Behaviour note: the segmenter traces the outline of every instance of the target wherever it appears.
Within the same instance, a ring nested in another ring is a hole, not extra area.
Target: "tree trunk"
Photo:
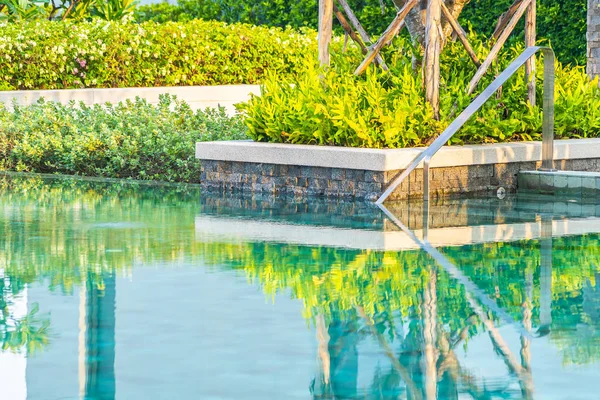
[[[426,35],[424,77],[426,96],[427,101],[429,102],[433,109],[435,119],[439,121],[439,97],[440,75],[440,56],[443,38],[442,39],[440,30],[441,22],[441,6],[442,0],[428,0],[427,15]]]
[[[406,26],[414,42],[420,44],[424,49],[426,38],[426,12],[428,0],[421,0],[419,5],[418,5],[410,12],[406,18]],[[470,0],[442,0],[452,16],[457,20],[464,7],[468,4]],[[442,28],[443,34],[442,43],[442,47],[454,30],[447,19],[443,19]],[[405,4],[407,0],[393,0],[398,9],[402,8]]]
[[[588,59],[587,66],[587,71],[590,77],[592,78],[600,76],[600,0],[588,0],[587,40],[587,55]]]
[[[420,0],[419,4],[411,10],[405,19],[406,25],[411,37],[415,43],[417,43],[424,48],[425,44],[425,27],[426,23],[425,19],[426,15],[427,0]],[[406,0],[393,0],[397,9],[403,8],[406,3]]]
[[[526,12],[525,27],[525,47],[535,46],[536,42],[536,34],[537,30],[536,19],[536,14],[537,0],[532,0]],[[536,78],[535,74],[536,64],[536,57],[531,57],[527,62],[525,66],[525,74],[526,84],[528,88],[528,101],[532,106],[536,106]]]

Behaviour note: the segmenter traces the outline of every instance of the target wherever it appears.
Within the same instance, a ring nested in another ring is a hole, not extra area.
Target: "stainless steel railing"
[[[407,177],[423,162],[423,198],[424,202],[429,202],[429,168],[431,159],[485,103],[511,77],[532,57],[540,50],[544,56],[544,86],[543,109],[542,169],[549,170],[553,169],[554,111],[554,92],[555,70],[554,64],[555,58],[553,50],[548,47],[534,46],[528,48],[499,75],[448,127],[430,146],[417,156],[397,178],[392,181],[376,202],[381,205]]]

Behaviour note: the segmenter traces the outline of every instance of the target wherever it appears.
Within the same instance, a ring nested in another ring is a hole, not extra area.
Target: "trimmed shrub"
[[[52,89],[94,87],[141,87],[187,85],[252,84],[261,82],[266,71],[277,72],[283,79],[291,78],[302,70],[305,62],[313,60],[317,53],[316,33],[308,31],[304,34],[293,30],[216,22],[192,21],[185,23],[155,23],[131,24],[96,20],[92,22],[52,21],[39,21],[16,24],[0,24],[0,90],[31,89]],[[341,47],[341,39],[336,37],[335,46]]]
[[[186,21],[196,18],[229,22],[242,22],[254,24],[284,27],[289,26],[296,28],[303,27],[317,28],[318,0],[303,0],[292,2],[281,0],[266,2],[258,2],[254,0],[178,0],[178,6],[165,3],[151,4],[138,7],[135,18],[139,21],[153,20],[158,22],[175,21]],[[587,0],[538,0],[538,38],[551,42],[561,62],[585,65],[586,49],[586,18]],[[459,20],[465,26],[470,25],[477,34],[491,35],[501,14],[505,13],[514,0],[472,0],[465,8]],[[386,6],[382,15],[379,0],[348,0],[349,3],[368,32],[376,36],[383,32],[396,14],[392,1],[386,1]],[[523,22],[513,35],[523,37]],[[337,32],[342,32],[338,25]]]
[[[210,109],[194,112],[185,103],[165,94],[156,107],[140,99],[112,105],[95,105],[90,107],[72,103],[68,105],[41,101],[31,106],[15,106],[14,112],[9,111],[2,105],[0,109],[0,170],[8,170],[47,173],[56,173],[130,179],[188,182],[199,182],[200,168],[194,154],[195,143],[201,141],[243,139],[247,138],[244,127],[239,117],[229,118],[223,109]]]
[[[426,103],[420,74],[414,73],[412,67],[412,54],[408,43],[399,38],[398,51],[386,55],[390,69],[389,74],[371,66],[363,77],[352,75],[353,65],[348,62],[335,65],[326,72],[314,66],[290,84],[284,83],[274,74],[267,79],[262,97],[255,97],[239,107],[245,114],[250,136],[257,141],[381,148],[413,147],[426,145],[444,129],[475,97],[465,95],[466,84],[476,71],[460,43],[449,44],[442,56],[441,121],[434,121],[431,107]],[[541,140],[542,115],[541,104],[532,108],[526,101],[527,94],[523,68],[520,72],[505,85],[501,96],[489,100],[482,110],[467,123],[450,142],[454,144]],[[600,89],[597,81],[591,82],[582,67],[570,68],[557,63],[556,84],[556,137],[561,138],[600,137]],[[484,88],[492,81],[493,74],[505,68],[524,48],[518,46],[502,51],[495,71],[491,71],[480,84],[478,88]],[[470,37],[480,55],[487,52],[480,40]],[[537,68],[540,82],[538,98],[542,99],[542,68]]]
[[[565,64],[571,64],[586,65],[587,0],[537,0],[537,9],[538,37],[544,42],[550,42],[556,53],[558,60]],[[491,35],[501,14],[505,12],[515,0],[474,0],[466,7],[461,15],[461,22],[465,24],[469,23],[478,34]],[[512,37],[518,37],[522,42],[524,33],[524,21],[520,22]]]

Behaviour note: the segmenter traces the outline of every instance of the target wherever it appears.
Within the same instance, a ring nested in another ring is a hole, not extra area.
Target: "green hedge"
[[[268,1],[244,0],[178,0],[178,5],[163,3],[142,6],[137,9],[135,18],[139,21],[153,20],[158,22],[175,21],[185,21],[197,18],[230,22],[243,22],[258,25],[302,27],[317,28],[317,0],[301,0],[292,2],[283,0]],[[549,40],[553,45],[561,62],[585,65],[586,47],[586,18],[587,0],[538,0],[538,34],[541,39]],[[460,19],[464,26],[471,25],[476,33],[491,35],[500,15],[505,12],[514,0],[472,0],[465,8]],[[383,14],[378,0],[348,0],[361,22],[372,35],[381,34],[393,18],[396,12],[391,0],[385,1],[387,5]],[[517,29],[515,35],[524,35],[522,26]]]
[[[559,60],[563,63],[572,63],[580,65],[586,65],[587,0],[537,0],[537,9],[538,37],[544,41],[549,41],[554,49]],[[465,9],[461,17],[461,22],[470,23],[477,33],[490,36],[495,28],[498,18],[515,0],[473,0]],[[521,40],[524,34],[524,24],[522,20],[513,35]]]
[[[29,89],[53,89],[87,87],[120,87],[235,84],[252,84],[261,82],[267,70],[276,72],[286,79],[298,73],[317,53],[316,34],[303,34],[294,30],[215,22],[196,21],[159,24],[151,22],[138,24],[98,21],[89,22],[58,22],[42,21],[14,24],[0,24],[0,90]]]
[[[2,105],[0,109],[0,170],[53,173],[148,180],[173,181],[197,183],[200,177],[200,166],[194,155],[195,143],[199,141],[243,139],[247,138],[244,127],[239,118],[229,118],[223,109],[210,109],[194,112],[184,103],[165,95],[155,107],[144,100],[128,101],[114,106],[106,105],[87,106],[73,103],[66,105],[42,101],[30,106],[15,106],[14,112],[8,110]]]
[[[351,61],[335,65],[328,71],[322,71],[315,67],[293,81],[284,83],[275,76],[267,80],[261,97],[254,97],[239,108],[246,113],[246,124],[253,139],[259,141],[380,148],[394,148],[424,146],[440,133],[457,116],[452,110],[462,111],[475,97],[465,95],[466,84],[476,71],[460,43],[450,44],[442,55],[441,112],[441,121],[434,121],[431,107],[426,103],[420,75],[413,72],[411,47],[400,39],[398,45],[402,50],[386,54],[390,73],[371,66],[365,76],[357,77],[352,74],[354,66]],[[542,97],[542,68],[538,68],[539,80],[538,107],[530,107],[526,101],[527,95],[523,69],[503,87],[502,97],[490,99],[481,111],[467,123],[452,140],[454,144],[539,140],[541,136],[542,112],[540,105]],[[558,64],[556,74],[556,134],[558,138],[600,137],[600,89],[597,81],[590,81],[582,67],[570,68]],[[480,89],[487,86],[495,74],[504,69],[524,49],[519,46],[503,50],[498,58],[499,64],[480,84]],[[489,52],[473,35],[471,40],[480,56]]]

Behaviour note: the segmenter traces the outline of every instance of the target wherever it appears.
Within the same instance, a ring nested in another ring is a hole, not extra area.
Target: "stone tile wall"
[[[249,163],[225,161],[202,160],[201,184],[204,189],[210,191],[230,191],[250,193],[261,193],[297,197],[320,197],[375,200],[401,171],[391,171],[381,172],[361,170],[284,165],[261,163]],[[515,163],[435,168],[431,169],[430,186],[431,198],[495,193],[499,187],[505,188],[507,192],[514,192],[517,187],[517,173],[522,170],[534,170],[539,166],[540,162]],[[399,200],[411,197],[421,197],[423,189],[423,170],[415,170],[408,180],[403,183],[390,198]],[[564,160],[555,162],[555,168],[567,170],[586,171],[600,171],[600,158],[593,159]]]

